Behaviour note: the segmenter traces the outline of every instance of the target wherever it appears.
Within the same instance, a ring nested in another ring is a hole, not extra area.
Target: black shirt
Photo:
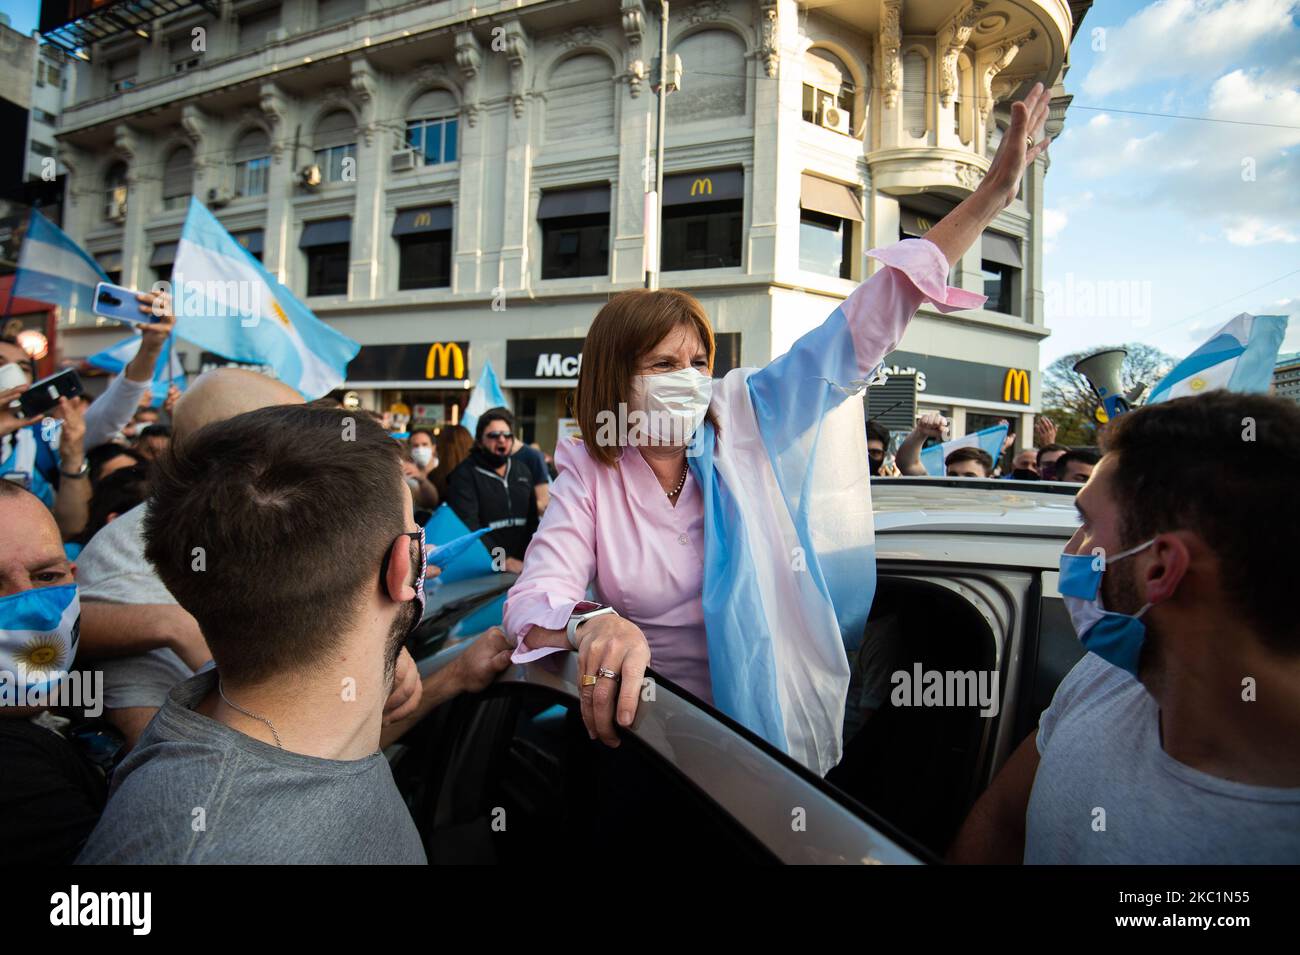
[[[490,525],[494,529],[482,539],[490,551],[498,547],[502,548],[507,556],[522,560],[538,522],[532,470],[523,462],[515,457],[507,457],[507,470],[503,477],[488,467],[477,454],[473,453],[451,472],[447,480],[447,503],[471,531]]]

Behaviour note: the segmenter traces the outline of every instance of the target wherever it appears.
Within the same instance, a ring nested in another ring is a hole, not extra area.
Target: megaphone
[[[1123,390],[1120,372],[1123,361],[1127,354],[1126,349],[1112,349],[1102,351],[1080,360],[1073,367],[1074,371],[1084,376],[1100,399],[1108,420],[1112,420],[1117,416],[1130,410],[1131,405]]]

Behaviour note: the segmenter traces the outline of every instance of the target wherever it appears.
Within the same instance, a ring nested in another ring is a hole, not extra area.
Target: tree
[[[1127,351],[1120,372],[1122,387],[1126,394],[1139,385],[1143,385],[1148,393],[1173,367],[1177,360],[1157,348],[1141,343],[1131,343],[1120,346],[1103,346],[1062,356],[1051,363],[1044,372],[1043,387],[1044,414],[1052,419],[1057,428],[1057,442],[1071,446],[1096,444],[1098,423],[1095,414],[1100,402],[1085,377],[1073,371],[1073,365],[1083,358],[1108,348],[1119,347]]]

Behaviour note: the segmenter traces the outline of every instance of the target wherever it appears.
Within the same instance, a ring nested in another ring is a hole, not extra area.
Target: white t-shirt
[[[1223,780],[1180,763],[1164,751],[1159,740],[1159,706],[1143,685],[1125,671],[1088,652],[1061,683],[1040,722],[1036,745],[1041,757],[1027,810],[1025,864],[1294,864],[1300,862],[1300,788],[1261,787]]]

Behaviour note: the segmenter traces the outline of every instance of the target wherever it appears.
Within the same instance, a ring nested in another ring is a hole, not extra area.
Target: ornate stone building
[[[142,287],[167,276],[189,196],[196,196],[320,317],[364,344],[346,385],[372,408],[404,403],[426,424],[450,419],[488,359],[508,389],[528,437],[553,442],[589,320],[611,292],[643,285],[648,235],[660,254],[663,286],[687,289],[703,301],[720,335],[722,367],[764,364],[825,317],[873,267],[864,250],[919,233],[980,182],[1014,99],[1037,80],[1059,85],[1073,33],[1090,0],[701,0],[672,6],[668,42],[684,68],[679,90],[668,96],[662,229],[647,229],[645,192],[652,186],[659,4],[645,0],[419,0],[288,0],[281,4],[222,0],[168,14],[146,29],[98,41],[59,130],[60,158],[70,171],[65,227],[125,284]],[[992,416],[1027,415],[1039,402],[1038,343],[1043,338],[1041,217],[1045,160],[1025,178],[1023,193],[956,269],[950,281],[991,294],[988,308],[956,316],[921,313],[893,362],[922,371],[921,406],[953,414],[960,434]],[[62,335],[69,357],[90,354],[121,334],[82,319]],[[1068,100],[1058,87],[1049,132],[1059,134]]]

